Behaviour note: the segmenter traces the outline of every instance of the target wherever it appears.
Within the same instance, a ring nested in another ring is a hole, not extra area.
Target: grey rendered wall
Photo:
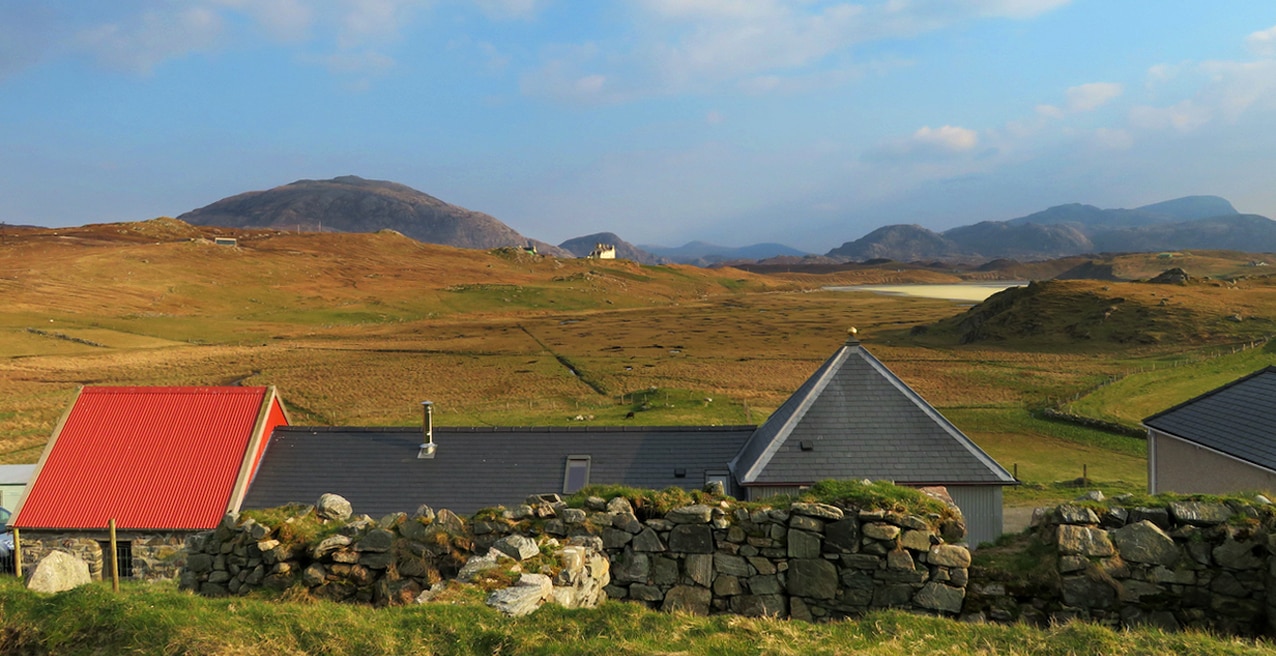
[[[1149,431],[1149,445],[1150,491],[1154,494],[1165,492],[1215,494],[1255,490],[1276,490],[1276,474],[1271,472],[1193,444],[1155,431]]]
[[[973,548],[984,542],[993,542],[1003,533],[1003,510],[1002,487],[995,485],[980,485],[978,486],[951,486],[947,488],[949,494],[961,510],[966,520],[968,544]]]

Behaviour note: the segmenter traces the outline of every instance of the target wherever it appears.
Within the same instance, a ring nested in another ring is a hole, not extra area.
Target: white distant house
[[[595,247],[587,256],[588,259],[616,259],[616,246],[611,244],[597,243]]]

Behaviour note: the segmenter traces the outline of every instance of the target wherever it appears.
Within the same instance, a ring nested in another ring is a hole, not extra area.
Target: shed
[[[758,429],[730,463],[730,470],[750,501],[795,492],[823,479],[859,479],[884,480],[911,487],[945,486],[965,517],[971,544],[997,539],[1002,534],[1002,486],[1018,484],[1016,479],[863,347],[854,334]]]
[[[288,424],[288,417],[273,387],[83,387],[56,427],[40,459],[31,482],[15,510],[11,525],[20,529],[25,565],[31,565],[53,547],[68,549],[87,561],[96,576],[115,556],[123,574],[146,578],[174,577],[184,557],[181,547],[188,534],[216,527],[227,512],[237,511],[266,440],[275,426]],[[115,520],[120,537],[116,555],[102,549],[110,520]]]
[[[1147,430],[1149,490],[1154,494],[1166,492],[1216,494],[1253,490],[1276,490],[1276,367],[1269,366],[1253,373],[1146,418],[1142,422]]]

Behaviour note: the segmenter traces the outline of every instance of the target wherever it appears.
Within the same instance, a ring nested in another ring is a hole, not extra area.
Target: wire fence
[[[1047,406],[1039,413],[1045,418],[1122,435],[1146,439],[1146,432],[1141,428],[1078,414],[1073,410],[1073,404],[1083,398],[1133,375],[1148,373],[1162,369],[1173,369],[1244,352],[1256,348],[1264,347],[1273,339],[1271,334],[1255,340],[1216,347],[1186,354],[1169,362],[1163,363],[1156,362],[1120,373],[1111,375],[1092,387],[1075,393],[1071,398],[1048,398]]]

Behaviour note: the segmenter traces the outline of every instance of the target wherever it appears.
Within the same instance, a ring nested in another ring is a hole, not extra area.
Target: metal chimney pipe
[[[422,401],[421,404],[423,408],[423,428],[424,436],[426,441],[420,445],[420,449],[418,455],[418,459],[426,459],[433,458],[437,447],[433,441],[433,428],[432,415],[433,401]]]

